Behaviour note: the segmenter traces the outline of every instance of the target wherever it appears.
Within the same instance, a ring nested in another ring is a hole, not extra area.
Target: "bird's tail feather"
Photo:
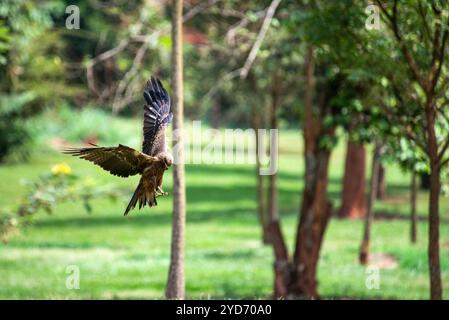
[[[147,204],[151,207],[156,206],[157,204],[155,191],[153,190],[145,190],[143,186],[141,180],[134,192],[132,197],[125,211],[124,215],[126,216],[129,212],[130,210],[134,209],[137,204],[138,201],[139,203],[139,210]]]
[[[133,195],[125,211],[124,215],[126,216],[129,212],[131,210],[136,206],[138,200],[141,187],[142,185],[140,181],[139,183],[133,194]]]

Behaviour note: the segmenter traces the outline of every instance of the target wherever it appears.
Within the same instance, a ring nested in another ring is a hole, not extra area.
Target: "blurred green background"
[[[80,11],[80,29],[66,29],[67,8],[73,1],[3,0],[0,6],[0,228],[7,236],[0,245],[0,299],[130,298],[163,299],[169,261],[172,197],[161,198],[157,207],[132,211],[128,218],[122,215],[139,177],[124,179],[114,177],[87,162],[64,155],[59,151],[65,147],[95,143],[106,146],[123,144],[139,149],[142,141],[142,90],[150,75],[159,76],[170,93],[171,9],[169,1],[113,1],[83,0],[76,3]],[[319,41],[317,61],[329,68],[318,68],[318,82],[331,79],[341,71],[349,74],[351,83],[343,88],[330,112],[321,119],[324,124],[337,128],[335,134],[320,141],[333,149],[329,170],[328,194],[335,210],[340,207],[346,143],[350,137],[366,143],[368,153],[372,151],[372,137],[383,130],[363,124],[353,132],[352,121],[363,117],[362,101],[378,116],[382,115],[373,100],[381,95],[377,90],[365,95],[364,87],[389,84],[378,70],[394,70],[402,85],[412,87],[403,66],[397,63],[397,55],[380,35],[380,55],[389,51],[391,60],[380,58],[378,67],[367,58],[359,59],[360,22],[365,20],[364,7],[356,1],[338,1],[323,9],[301,10],[314,1],[284,1],[273,20],[247,80],[242,82],[229,76],[244,64],[271,1],[233,1],[185,1],[184,67],[185,126],[192,131],[192,120],[201,120],[203,128],[235,128],[270,127],[268,116],[273,84],[282,83],[282,99],[277,113],[280,136],[278,177],[279,211],[288,246],[292,251],[304,183],[303,120],[305,85],[303,77],[305,41]],[[254,164],[186,164],[187,201],[186,290],[187,298],[270,298],[273,292],[273,255],[271,247],[263,244],[260,224],[257,215],[257,182]],[[379,268],[380,288],[369,290],[366,284],[369,270],[357,261],[364,219],[331,219],[325,234],[318,267],[318,289],[323,298],[333,299],[426,299],[429,295],[427,251],[428,191],[418,190],[418,243],[410,244],[410,173],[392,157],[384,160],[386,197],[376,201],[371,246],[373,265]],[[440,201],[441,223],[441,265],[444,298],[449,298],[449,198],[443,193]],[[80,289],[71,290],[65,287],[71,265],[80,269]],[[406,148],[405,160],[421,160],[422,154]],[[164,179],[164,191],[172,192],[171,170]],[[195,145],[199,131],[187,135],[187,146]],[[384,99],[394,105],[401,103],[390,95]]]

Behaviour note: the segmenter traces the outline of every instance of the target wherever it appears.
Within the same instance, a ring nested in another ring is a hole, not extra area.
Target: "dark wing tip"
[[[70,155],[75,155],[73,156],[79,155],[82,151],[82,149],[74,148],[69,148],[61,150],[62,153]]]
[[[95,147],[81,148],[68,148],[61,150],[62,153],[74,156],[80,156],[85,155],[85,154],[98,149],[100,149],[102,148],[97,145],[91,144]]]
[[[167,92],[159,79],[152,76],[151,76],[149,80],[147,82],[146,87],[143,93],[144,98],[146,103],[150,105],[154,103],[163,102],[168,102],[169,100]]]
[[[151,86],[152,90],[157,92],[159,91],[158,88],[156,78],[155,79],[152,75],[151,80]]]
[[[171,122],[173,116],[170,111],[170,97],[167,91],[164,87],[162,83],[158,78],[151,76],[149,80],[143,94],[146,104],[144,107],[144,126],[143,130],[144,134],[143,152],[147,154],[151,152],[155,138],[158,132],[162,127]]]

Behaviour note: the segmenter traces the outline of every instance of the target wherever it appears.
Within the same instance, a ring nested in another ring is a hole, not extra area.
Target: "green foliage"
[[[87,213],[92,213],[92,208],[90,201],[94,198],[108,198],[113,201],[121,194],[116,187],[109,185],[100,185],[92,178],[81,177],[72,173],[71,167],[64,163],[53,165],[51,172],[42,174],[35,180],[25,180],[24,183],[28,190],[26,194],[20,201],[17,208],[13,210],[5,208],[0,216],[0,240],[5,242],[14,234],[16,226],[30,223],[35,216],[39,211],[44,211],[48,214],[52,214],[58,204],[65,202],[81,202]]]
[[[5,0],[0,3],[0,72],[2,76],[0,80],[0,88],[2,92],[0,96],[0,161],[4,161],[8,155],[12,159],[19,155],[22,160],[26,155],[32,141],[32,136],[26,127],[26,120],[40,111],[43,106],[51,106],[58,103],[70,92],[64,85],[64,66],[59,56],[61,48],[58,33],[53,28],[53,14],[64,11],[60,1],[20,1]]]
[[[34,95],[31,92],[13,95],[0,95],[0,162],[4,161],[7,156],[16,154],[23,158],[27,156],[30,145],[30,135],[23,123],[28,111],[26,108],[27,104],[34,99]]]
[[[0,20],[0,65],[5,65],[7,61],[7,53],[10,46],[11,37],[10,36],[10,29],[6,26],[4,21]]]

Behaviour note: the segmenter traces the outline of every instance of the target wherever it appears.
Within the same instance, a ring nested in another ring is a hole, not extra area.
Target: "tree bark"
[[[410,203],[411,213],[411,227],[410,234],[412,244],[417,242],[417,212],[416,208],[417,196],[417,175],[415,171],[412,172],[411,187]]]
[[[278,202],[277,177],[276,173],[269,176],[268,209],[268,223],[267,234],[269,242],[272,244],[275,259],[274,266],[274,297],[277,298],[286,297],[288,294],[287,284],[289,280],[290,267],[287,247],[282,232],[280,222]],[[278,129],[278,123],[277,112],[279,104],[280,94],[280,83],[277,71],[274,71],[271,87],[271,97],[270,120],[271,129]],[[278,149],[278,142],[276,138],[270,142],[270,147],[273,151]]]
[[[338,212],[338,217],[343,218],[357,218],[364,217],[366,213],[365,182],[365,149],[363,145],[348,140],[345,164],[345,169],[343,181],[342,196],[341,194],[342,204]]]
[[[260,147],[266,148],[265,146],[261,146],[259,140],[258,129],[260,129],[262,125],[261,111],[258,108],[257,100],[253,99],[251,106],[251,122],[253,129],[255,132],[255,142],[256,146],[255,150],[256,154],[256,166],[255,170],[257,187],[256,202],[257,200],[257,211],[260,224],[262,228],[262,242],[265,244],[269,244],[268,229],[267,231],[268,225],[266,214],[267,216],[266,196],[264,180],[264,176],[260,174],[261,166],[260,158],[259,157]],[[255,98],[259,94],[256,79],[253,73],[249,71],[248,77],[249,85],[252,93]]]
[[[376,198],[376,194],[379,176],[380,160],[381,146],[378,140],[375,144],[373,155],[371,177],[369,195],[367,203],[367,212],[365,221],[364,232],[359,254],[359,260],[362,265],[366,265],[369,259],[369,255],[370,239],[372,222],[374,217],[373,205]]]
[[[431,300],[442,300],[442,290],[441,277],[440,264],[439,241],[439,195],[440,191],[439,170],[436,166],[432,166],[431,173],[429,204],[429,235],[428,246],[429,266],[431,289]]]
[[[300,213],[300,220],[297,233],[296,242],[296,247],[294,255],[294,268],[290,293],[298,298],[313,299],[319,298],[317,289],[316,272],[321,246],[325,230],[333,207],[327,197],[328,171],[330,152],[326,150],[317,150],[317,152],[307,153],[306,168],[306,179],[301,208]]]
[[[282,233],[280,222],[279,220],[273,220],[268,223],[267,230],[270,235],[270,242],[273,248],[274,256],[274,298],[283,298],[288,297],[289,293],[288,289],[288,285],[290,281],[291,268],[289,260],[288,250],[284,240],[284,237]]]
[[[428,256],[431,298],[433,300],[442,300],[442,289],[440,265],[439,240],[439,210],[440,180],[440,165],[438,153],[438,146],[435,128],[436,111],[433,104],[433,97],[428,94],[427,101],[425,109],[426,113],[427,143],[428,152],[430,163],[430,184],[429,207],[429,228],[428,251]]]
[[[258,158],[259,152],[259,139],[257,129],[256,130],[256,165],[257,189],[257,194],[256,198],[257,204],[257,209],[259,221],[262,228],[262,240],[263,244],[269,244],[270,240],[268,235],[267,224],[267,219],[266,214],[267,210],[266,201],[266,194],[265,189],[264,176],[260,174],[261,167],[261,163],[259,157]]]
[[[381,163],[379,169],[378,185],[376,193],[376,199],[380,200],[384,198],[386,194],[386,190],[385,173],[385,168]]]
[[[323,148],[319,142],[322,135],[332,135],[334,131],[328,128],[324,132],[321,123],[321,118],[313,111],[313,101],[315,90],[315,78],[314,74],[315,64],[315,50],[311,47],[307,50],[305,62],[306,79],[304,103],[304,122],[305,182],[300,213],[300,220],[298,226],[295,245],[295,249],[289,287],[289,294],[296,298],[314,299],[319,297],[317,290],[316,272],[321,245],[325,229],[331,213],[331,203],[327,200],[328,169],[330,154],[330,150]],[[323,112],[329,101],[327,92],[321,97],[324,97],[318,106]],[[333,94],[336,88],[332,88]]]
[[[183,68],[182,45],[182,0],[173,0],[172,27],[172,59],[173,73],[172,77],[173,99],[173,147],[177,146],[173,168],[173,206],[171,252],[171,256],[170,265],[166,290],[166,298],[171,299],[184,299],[185,295],[184,265],[185,227],[185,217],[186,205],[185,192],[184,169],[183,139],[182,135],[183,121]]]

